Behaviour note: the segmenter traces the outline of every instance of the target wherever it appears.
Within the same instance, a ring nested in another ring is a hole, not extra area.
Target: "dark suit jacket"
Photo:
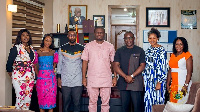
[[[71,18],[70,16],[70,21],[69,25],[75,25],[76,23],[75,24],[74,17],[73,15]],[[82,16],[80,18],[81,20],[79,24],[79,22],[77,23],[78,25],[82,25],[82,21],[86,19],[84,18],[86,17]]]

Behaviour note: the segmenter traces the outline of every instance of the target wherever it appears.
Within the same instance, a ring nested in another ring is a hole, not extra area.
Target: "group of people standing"
[[[145,59],[146,65],[144,70],[142,74],[143,75],[145,91],[144,99],[145,105],[145,112],[152,112],[152,106],[158,104],[164,104],[168,99],[165,99],[166,89],[168,93],[169,92],[169,100],[170,102],[179,103],[186,103],[189,93],[190,88],[192,83],[191,79],[193,70],[193,61],[192,56],[188,50],[188,45],[187,40],[183,37],[177,37],[173,42],[173,52],[170,57],[169,62],[167,60],[167,54],[163,46],[159,45],[158,42],[160,37],[161,37],[160,33],[157,29],[153,28],[148,32],[148,40],[151,46],[145,51]]]
[[[54,71],[55,66],[56,68],[56,63],[58,63],[58,53],[53,50],[54,46],[54,40],[51,34],[46,34],[43,38],[40,49],[36,51],[34,51],[32,45],[31,47],[32,42],[32,38],[30,32],[26,29],[21,29],[18,33],[15,44],[10,50],[10,51],[6,67],[6,69],[9,75],[12,79],[13,86],[15,90],[16,98],[16,109],[29,110],[29,109],[31,98],[32,93],[34,85],[35,74],[37,74],[37,80],[36,87],[40,112],[45,112],[44,108],[45,109],[49,109],[49,112],[53,112],[53,108],[57,107],[56,106],[57,81]]]
[[[49,112],[52,112],[56,105],[56,98],[57,86],[61,88],[63,99],[63,112],[68,112],[71,99],[74,104],[74,112],[80,112],[80,101],[82,93],[82,85],[86,87],[89,97],[89,104],[88,108],[90,112],[97,112],[97,100],[100,93],[102,103],[101,106],[101,112],[109,112],[109,103],[111,91],[111,87],[117,86],[120,91],[120,96],[123,112],[130,112],[130,102],[132,101],[134,112],[152,112],[152,105],[160,104],[164,104],[166,90],[170,91],[170,101],[176,103],[178,102],[185,103],[188,96],[189,89],[192,83],[191,79],[193,68],[192,56],[188,51],[188,45],[186,39],[182,37],[177,37],[173,43],[173,54],[171,54],[168,68],[167,54],[163,46],[158,44],[159,38],[161,37],[160,33],[157,29],[153,28],[148,32],[148,40],[151,46],[145,51],[141,48],[135,45],[134,44],[135,35],[131,32],[126,32],[124,35],[124,41],[125,45],[115,51],[114,46],[110,43],[104,40],[105,30],[100,27],[94,29],[95,40],[89,43],[84,47],[76,42],[76,33],[74,30],[70,30],[67,35],[69,42],[61,46],[57,52],[53,51],[54,41],[52,36],[48,34],[43,37],[41,48],[35,52],[30,42],[32,42],[30,33],[26,28],[19,31],[15,44],[11,50],[8,59],[6,68],[9,75],[11,76],[16,95],[16,108],[19,109],[28,110],[30,105],[31,96],[34,84],[35,73],[37,77],[36,87],[40,112],[44,112],[44,109],[49,109]],[[57,81],[54,71],[57,63]],[[181,97],[177,97],[180,93],[182,92]],[[144,88],[146,93],[143,95]],[[114,72],[112,77],[112,68]],[[145,108],[140,108],[144,105]]]

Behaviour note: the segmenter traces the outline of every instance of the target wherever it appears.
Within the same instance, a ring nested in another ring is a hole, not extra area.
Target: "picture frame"
[[[76,23],[78,26],[78,28],[83,28],[82,22],[83,20],[87,20],[87,5],[69,5],[68,8],[68,24],[69,28],[75,28]]]
[[[181,10],[181,29],[197,29],[197,10]]]
[[[105,28],[105,15],[93,15],[94,25],[96,27],[101,27]]]
[[[170,27],[170,8],[168,7],[164,8],[158,7],[147,7],[146,10],[146,27]]]

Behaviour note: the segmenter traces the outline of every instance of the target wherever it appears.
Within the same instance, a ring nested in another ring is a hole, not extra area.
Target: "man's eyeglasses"
[[[76,37],[76,35],[74,33],[73,35],[71,34],[67,36],[72,37]]]
[[[131,40],[135,37],[125,37],[122,39],[127,40]]]

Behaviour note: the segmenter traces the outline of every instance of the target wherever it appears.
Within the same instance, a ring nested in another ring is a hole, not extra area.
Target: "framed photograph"
[[[75,28],[76,23],[78,26],[78,28],[83,28],[82,23],[83,20],[87,20],[87,5],[69,5],[69,11],[68,9],[69,14],[68,19],[69,28]]]
[[[181,29],[197,29],[197,11],[195,10],[181,10]]]
[[[146,11],[146,27],[170,27],[170,8],[155,8],[157,7],[151,8],[153,7],[149,8],[147,6]]]
[[[105,15],[93,15],[94,25],[96,27],[101,27],[105,28]]]

